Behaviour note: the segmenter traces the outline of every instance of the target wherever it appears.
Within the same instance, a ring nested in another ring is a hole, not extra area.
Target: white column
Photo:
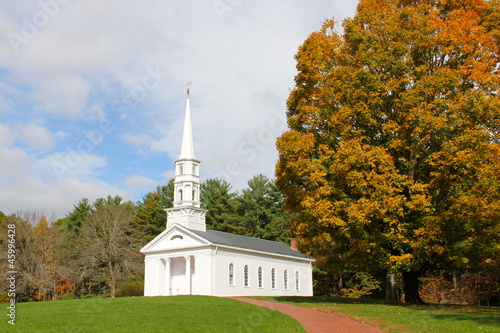
[[[155,286],[153,284],[156,276],[154,271],[151,267],[153,263],[156,264],[156,262],[151,263],[153,262],[147,257],[145,257],[145,267],[144,288],[144,296],[153,296],[153,292],[152,288]]]
[[[186,270],[185,268],[186,274],[186,294],[191,295],[191,256],[185,256],[186,266]]]
[[[165,295],[170,296],[171,294],[171,258],[166,258],[165,261]]]

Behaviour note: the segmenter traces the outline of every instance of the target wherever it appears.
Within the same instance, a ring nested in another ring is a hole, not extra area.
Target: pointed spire
[[[195,159],[193,141],[192,133],[191,116],[190,112],[189,87],[187,90],[187,98],[185,115],[183,135],[181,153],[179,159]]]
[[[178,224],[193,230],[206,231],[206,222],[205,215],[207,210],[200,207],[201,205],[200,199],[201,185],[199,174],[199,168],[201,161],[196,159],[194,155],[189,96],[190,91],[188,87],[187,94],[187,100],[183,135],[181,153],[179,159],[174,161],[175,165],[174,194],[173,207],[166,209],[167,213],[167,229],[176,224]]]

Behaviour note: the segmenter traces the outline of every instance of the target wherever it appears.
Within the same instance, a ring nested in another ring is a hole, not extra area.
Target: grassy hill
[[[9,324],[6,315],[0,325],[0,332],[151,332],[236,332],[305,332],[298,322],[283,314],[260,307],[230,299],[205,296],[174,296],[170,297],[147,297],[101,298],[17,304],[16,311],[16,327]],[[435,333],[446,332],[481,332],[500,333],[500,307],[448,306],[438,305],[420,306],[408,305],[380,300],[357,299],[326,297],[256,297],[262,299],[282,302],[340,314],[373,324],[392,333],[409,332]],[[5,314],[7,304],[3,304]]]
[[[218,332],[305,332],[298,322],[283,314],[260,307],[230,299],[204,296],[174,296],[172,297],[128,297],[112,299],[104,298],[16,304],[16,323],[15,327],[7,323],[8,317],[4,315],[0,327],[0,331],[35,332],[165,332]]]

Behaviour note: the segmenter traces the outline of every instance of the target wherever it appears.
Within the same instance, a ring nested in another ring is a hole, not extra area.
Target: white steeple
[[[199,176],[199,166],[201,161],[196,159],[194,154],[189,97],[189,87],[187,93],[187,99],[181,153],[178,159],[174,161],[175,165],[174,194],[173,208],[166,209],[167,213],[167,229],[174,224],[179,224],[189,229],[206,231],[205,216],[207,210],[200,208],[200,196],[201,184]]]
[[[187,98],[185,115],[183,135],[181,153],[179,159],[195,159],[193,141],[192,133],[191,116],[190,108],[189,91],[188,87],[187,94]]]

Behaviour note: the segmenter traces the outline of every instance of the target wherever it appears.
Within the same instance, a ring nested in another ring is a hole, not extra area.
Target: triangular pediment
[[[210,244],[210,242],[202,237],[191,232],[187,229],[177,224],[175,224],[164,231],[156,237],[146,245],[140,250],[141,253],[145,253],[167,251],[178,249],[188,248],[206,245]]]

